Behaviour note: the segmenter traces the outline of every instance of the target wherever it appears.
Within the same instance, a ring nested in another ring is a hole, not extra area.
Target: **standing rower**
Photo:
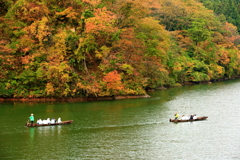
[[[179,117],[178,113],[175,113],[175,120],[179,119]]]
[[[29,119],[31,123],[32,126],[34,122],[34,115],[32,113],[30,117],[29,118]]]

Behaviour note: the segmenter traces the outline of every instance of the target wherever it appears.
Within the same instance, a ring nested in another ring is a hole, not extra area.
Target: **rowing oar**
[[[29,122],[29,121],[29,117],[26,123],[27,126]]]

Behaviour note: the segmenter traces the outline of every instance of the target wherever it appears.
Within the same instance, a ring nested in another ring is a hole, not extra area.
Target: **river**
[[[199,160],[208,159],[213,160],[240,159],[240,79],[205,84],[190,85],[162,90],[149,93],[151,97],[149,98],[102,101],[86,102],[62,103],[24,103],[18,102],[0,103],[0,117],[1,121],[0,142],[0,159],[109,159],[114,159],[167,160]],[[24,125],[31,113],[34,113],[35,119],[54,118],[61,117],[62,120],[74,120],[73,124],[65,125],[29,128]],[[173,118],[175,112],[181,114],[197,114],[197,116],[209,116],[207,120],[203,121],[179,123],[173,123],[169,122],[169,118]]]

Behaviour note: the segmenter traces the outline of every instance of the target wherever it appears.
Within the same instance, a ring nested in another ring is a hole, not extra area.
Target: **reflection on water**
[[[240,91],[240,80],[232,80],[216,83],[185,86],[177,88],[171,88],[150,93],[151,97],[142,99],[132,99],[112,101],[85,102],[77,103],[36,103],[32,104],[24,103],[1,103],[0,112],[0,117],[3,122],[0,134],[0,159],[43,159],[145,159],[170,159],[240,159],[240,121],[237,120],[240,114]],[[64,120],[74,120],[73,124],[38,127],[24,127],[23,125],[30,113],[34,113],[36,119],[44,117],[60,117]],[[206,121],[182,123],[170,123],[168,118],[172,118],[176,111],[181,115],[195,113],[199,116],[210,116]]]
[[[55,136],[59,134],[61,134],[61,127],[63,126],[59,125],[54,125],[56,126],[49,126],[33,127],[29,127],[30,137],[34,137],[35,132],[38,135],[42,135],[40,136],[44,138],[46,136]]]
[[[29,131],[30,139],[33,140],[34,136],[35,128],[31,127],[30,129],[29,127]]]
[[[34,147],[31,145],[35,145],[35,143],[34,143],[36,139],[35,138],[35,137],[38,138],[55,137],[60,135],[61,133],[62,127],[61,125],[58,125],[54,126],[50,126],[34,127],[27,127],[27,128],[29,132],[29,140],[31,147]]]

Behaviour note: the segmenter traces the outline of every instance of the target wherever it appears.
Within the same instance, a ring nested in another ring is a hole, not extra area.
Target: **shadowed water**
[[[240,112],[240,80],[231,80],[209,84],[204,84],[187,86],[163,90],[150,93],[151,98],[108,101],[69,103],[0,103],[0,116],[1,120],[0,143],[0,159],[137,159],[148,160],[165,159],[169,160],[174,159],[197,159],[240,159],[240,122],[239,118]],[[24,125],[31,113],[34,113],[35,119],[54,118],[60,117],[64,120],[74,120],[74,123],[67,125],[29,128]],[[179,123],[170,123],[168,118],[172,118],[175,112],[181,114],[197,114],[197,116],[210,116],[206,121]]]

